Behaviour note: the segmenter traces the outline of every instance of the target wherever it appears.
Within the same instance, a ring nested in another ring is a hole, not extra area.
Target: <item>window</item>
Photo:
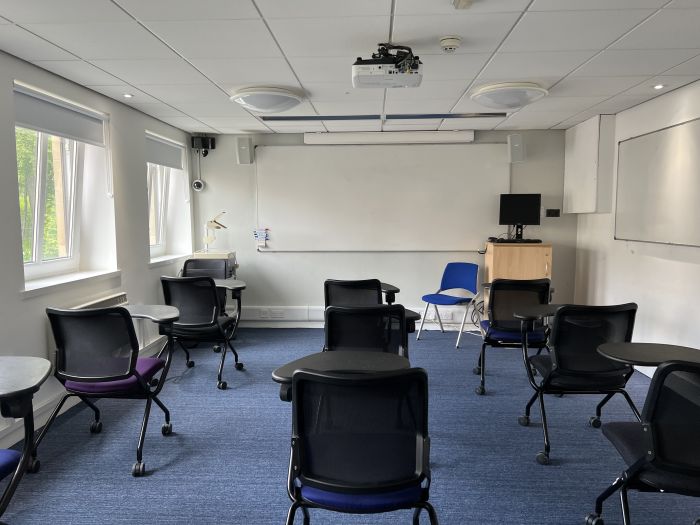
[[[149,211],[149,244],[152,257],[165,254],[166,244],[166,237],[165,224],[167,219],[168,190],[171,168],[148,162],[147,165],[147,176]]]
[[[105,133],[105,116],[73,103],[15,81],[14,91],[17,174],[23,262],[26,281],[57,275],[95,269],[105,269],[116,264],[106,260],[114,253],[109,248],[105,230],[113,231],[113,205],[103,202],[110,199],[106,191],[101,196],[94,192],[101,182],[106,190],[109,186]],[[88,248],[81,258],[80,244]]]

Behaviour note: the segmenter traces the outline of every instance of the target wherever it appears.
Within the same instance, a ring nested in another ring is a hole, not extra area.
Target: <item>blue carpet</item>
[[[89,434],[92,411],[75,408],[59,419],[40,448],[41,473],[25,477],[2,520],[10,524],[141,524],[145,523],[262,525],[283,523],[289,504],[285,489],[288,461],[291,404],[279,401],[278,387],[269,376],[275,367],[322,348],[323,331],[308,329],[241,329],[236,344],[247,371],[235,372],[230,359],[224,375],[230,389],[221,392],[214,386],[219,356],[204,347],[192,351],[197,366],[186,370],[181,352],[176,352],[169,380],[160,396],[171,411],[175,433],[167,438],[161,435],[162,414],[154,405],[143,454],[149,475],[141,479],[130,476],[144,401],[100,400],[104,428],[101,434]],[[488,349],[487,396],[479,397],[473,391],[478,382],[472,371],[481,339],[465,334],[461,351],[454,348],[455,333],[428,332],[420,342],[410,341],[411,364],[427,369],[430,383],[430,423],[433,480],[431,498],[442,525],[481,524],[582,525],[584,516],[593,509],[595,496],[621,472],[624,464],[607,440],[587,423],[600,396],[546,397],[552,444],[552,465],[539,466],[534,455],[543,448],[538,406],[533,407],[531,427],[520,427],[516,421],[531,393],[518,350]],[[691,498],[662,494],[630,494],[633,524],[691,524],[700,514],[700,502]],[[315,509],[311,514],[313,524],[411,524],[410,511],[370,516],[341,515]],[[633,419],[624,399],[613,399],[604,410],[604,421]],[[629,383],[630,393],[640,409],[650,381],[639,373]],[[608,525],[622,523],[618,499],[611,498],[603,512]]]

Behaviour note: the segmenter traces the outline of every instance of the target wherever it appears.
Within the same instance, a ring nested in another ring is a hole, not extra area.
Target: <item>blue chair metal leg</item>
[[[422,318],[421,316],[421,321],[418,332],[416,337],[416,341],[420,339],[421,332],[423,328],[424,322],[427,315],[427,312],[429,307],[429,303],[426,303],[426,306]]]
[[[436,318],[438,319],[439,325],[442,333],[444,333],[444,329],[439,312],[437,305],[432,305],[434,306]]]
[[[467,304],[465,310],[462,321],[456,344],[456,348],[459,348],[459,344],[460,342],[461,336],[464,330],[464,327],[468,311],[469,311],[469,304]]]

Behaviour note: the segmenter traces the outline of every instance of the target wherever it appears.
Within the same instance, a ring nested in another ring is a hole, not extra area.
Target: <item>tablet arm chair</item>
[[[161,278],[165,303],[178,308],[180,315],[179,320],[172,325],[172,337],[186,353],[189,364],[189,353],[183,343],[189,341],[200,343],[213,342],[221,347],[221,358],[217,378],[217,388],[223,390],[227,389],[227,382],[222,380],[223,370],[226,355],[229,349],[234,355],[236,370],[244,370],[244,364],[240,362],[238,355],[231,341],[236,325],[236,319],[220,314],[220,305],[215,284],[211,277],[162,277]]]
[[[624,387],[634,372],[633,366],[614,361],[599,354],[596,349],[604,343],[617,342],[630,342],[632,335],[637,306],[633,303],[608,306],[590,306],[568,305],[561,308],[555,313],[550,338],[550,353],[529,356],[528,339],[525,334],[531,321],[523,321],[522,353],[529,382],[535,391],[526,406],[524,415],[518,418],[519,425],[529,426],[531,406],[538,400],[542,419],[544,450],[537,454],[536,459],[539,464],[549,464],[550,443],[543,394],[588,394],[604,396],[596,407],[596,415],[589,418],[589,425],[599,429],[602,408],[616,394],[621,394],[629,405],[636,419],[640,420],[640,414]],[[540,381],[535,379],[533,369],[539,373]]]
[[[618,451],[627,465],[627,469],[596,499],[595,511],[586,517],[585,525],[604,525],[602,514],[603,504],[605,500],[619,490],[624,524],[631,525],[627,489],[649,492],[663,492],[700,497],[700,455],[697,450],[700,439],[700,364],[672,361],[658,367],[651,382],[643,410],[641,422],[614,422],[603,424],[603,433]]]
[[[431,525],[438,525],[436,513],[428,500],[430,486],[427,376],[424,370],[415,368],[395,372],[366,374],[338,374],[301,370],[294,373],[292,384],[292,438],[287,490],[292,503],[286,523],[292,525],[298,508],[302,509],[305,525],[310,523],[309,509],[319,508],[344,513],[366,514],[387,512],[403,509],[414,509],[413,524],[417,525],[421,510],[426,509]]]
[[[488,320],[481,320],[480,325],[483,341],[477,365],[473,370],[474,375],[480,375],[480,384],[474,391],[479,395],[484,395],[486,391],[485,387],[486,365],[486,347],[509,348],[521,348],[521,323],[512,316],[518,308],[531,305],[548,304],[550,295],[550,279],[522,280],[496,279],[491,283],[489,293]],[[548,330],[540,322],[533,325],[527,334],[529,347],[541,349],[546,347],[547,343]]]
[[[100,411],[90,399],[101,398],[146,399],[146,405],[137,447],[137,460],[132,469],[132,475],[137,477],[145,474],[145,464],[142,456],[145,437],[152,401],[163,411],[166,420],[160,430],[165,437],[173,432],[169,411],[158,397],[167,377],[172,355],[172,347],[168,350],[166,359],[138,357],[139,346],[130,314],[125,308],[118,307],[96,309],[68,310],[52,308],[46,310],[56,344],[56,365],[55,376],[65,387],[66,393],[54,410],[36,440],[33,456],[35,463],[31,465],[31,472],[38,471],[37,449],[67,399],[76,396],[94,411],[94,420],[90,427],[90,433],[101,433]]]
[[[369,306],[382,304],[382,296],[381,283],[378,279],[346,280],[327,279],[324,283],[324,289],[325,307],[334,306]]]
[[[405,315],[405,310],[403,305],[388,305],[349,307],[329,306],[325,312],[325,350],[331,351],[336,350],[352,351],[352,350],[385,352],[392,353],[408,358],[408,348]]]
[[[436,293],[424,295],[422,298],[426,305],[416,339],[419,340],[429,306],[432,304],[442,332],[444,332],[444,328],[438,310],[438,305],[445,306],[450,306],[465,305],[465,310],[456,342],[456,347],[458,348],[469,308],[473,298],[477,293],[477,289],[478,265],[473,263],[459,262],[450,262],[445,267],[441,281],[440,287]],[[471,297],[451,295],[445,292],[459,289],[471,293]]]
[[[184,263],[181,274],[182,277],[210,277],[214,279],[227,279],[231,274],[228,259],[187,259]],[[226,310],[227,290],[220,287],[217,291],[217,295],[219,299],[221,315],[226,315]],[[240,312],[240,293],[238,299],[238,307]]]

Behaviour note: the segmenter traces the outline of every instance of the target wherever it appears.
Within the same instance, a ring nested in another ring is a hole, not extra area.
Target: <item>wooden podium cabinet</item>
[[[483,281],[489,283],[496,279],[530,279],[551,278],[552,258],[552,245],[545,243],[530,244],[526,243],[500,243],[488,242],[486,248]]]

